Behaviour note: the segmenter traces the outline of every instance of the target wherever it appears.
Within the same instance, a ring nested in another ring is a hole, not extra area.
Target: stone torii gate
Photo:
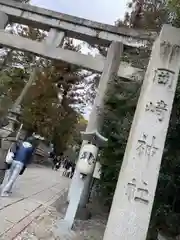
[[[94,57],[67,50],[59,47],[59,45],[63,45],[64,36],[73,37],[75,38],[104,46],[109,46],[114,40],[132,46],[140,46],[145,44],[147,39],[153,40],[157,34],[143,31],[137,31],[121,28],[114,27],[110,25],[103,24],[55,12],[25,4],[23,4],[13,1],[6,1],[0,0],[0,8],[3,12],[0,20],[1,28],[2,30],[8,22],[26,24],[49,31],[48,37],[41,43],[10,34],[0,30],[0,44],[14,49],[27,51],[38,55],[52,59],[61,60],[81,66],[82,68],[89,69],[95,72],[101,72],[105,69],[104,73],[102,76],[99,86],[100,90],[93,109],[86,133],[84,135],[85,140],[88,136],[88,133],[95,133],[98,127],[97,123],[101,129],[100,119],[97,118],[97,105],[102,108],[103,98],[104,98],[108,82],[113,74],[112,70],[122,78],[134,81],[135,80],[139,81],[139,76],[143,74],[142,69],[133,68],[131,65],[121,61],[116,70],[110,69],[110,72],[106,72],[107,69],[109,71],[107,66],[112,63],[113,58],[117,55],[120,61],[120,54],[111,53],[116,50],[112,47],[109,53],[111,57],[108,61],[103,57],[99,56],[94,58]],[[86,180],[85,189],[82,200],[82,205],[86,205],[88,198],[87,198],[89,191],[89,186],[91,182],[92,176],[88,176]],[[80,175],[76,170],[69,193],[70,198],[72,188],[77,190],[73,191],[76,193],[81,180],[79,179]],[[32,76],[30,77],[32,81],[36,71],[34,69]],[[21,102],[20,98],[17,102]]]
[[[53,43],[52,39],[56,39],[61,35],[61,40],[66,36],[75,38],[109,47],[107,58],[97,57],[96,58],[60,48],[45,43],[41,43],[9,34],[1,30],[0,33],[0,45],[12,48],[30,52],[40,56],[69,62],[97,72],[102,72],[102,74],[95,102],[85,136],[96,135],[97,139],[102,140],[98,135],[101,128],[102,120],[98,114],[97,107],[103,106],[103,102],[109,81],[113,80],[114,74],[130,80],[134,80],[133,75],[137,75],[141,70],[133,68],[126,63],[119,62],[123,52],[123,44],[135,47],[145,44],[148,39],[155,40],[150,61],[146,73],[136,111],[131,129],[117,186],[104,237],[104,240],[114,239],[115,240],[145,240],[149,224],[154,198],[165,140],[167,132],[180,66],[180,30],[167,25],[164,26],[159,36],[153,33],[115,27],[86,20],[20,3],[14,1],[0,0],[0,26],[3,30],[9,21],[17,23],[25,24],[50,31],[49,37]]]
[[[83,68],[91,70],[95,72],[103,72],[103,69],[107,69],[107,63],[105,63],[105,58],[100,56],[94,58],[94,57],[63,49],[59,47],[60,43],[62,46],[64,37],[66,36],[75,38],[104,46],[109,46],[114,40],[132,46],[140,46],[145,44],[147,39],[153,40],[157,34],[144,31],[131,31],[128,29],[114,27],[110,25],[102,24],[84,19],[71,16],[55,12],[25,4],[23,4],[13,1],[7,1],[2,0],[0,3],[0,8],[7,16],[2,16],[0,23],[2,25],[1,30],[6,25],[8,21],[18,23],[25,24],[49,31],[47,39],[42,43],[34,41],[0,31],[0,38],[1,40],[0,44],[14,49],[27,51],[38,55],[52,59],[61,60],[81,66]],[[86,132],[83,136],[83,139],[92,138],[92,134],[88,135],[87,133],[96,133],[98,126],[101,128],[100,119],[98,119],[97,106],[102,107],[102,105],[108,83],[111,78],[112,72],[108,73],[105,71],[99,86],[101,94],[97,96],[97,100],[94,106],[94,110],[91,115]],[[131,67],[131,65],[121,61],[117,75],[125,79],[133,80],[139,80],[139,76],[143,74],[143,70]],[[85,206],[88,200],[89,188],[91,182],[92,176],[88,176],[85,181],[85,185],[80,206]],[[69,193],[69,200],[72,193],[73,195],[72,189],[77,189],[73,192],[77,194],[78,191],[76,191],[81,183],[80,175],[76,170]],[[36,71],[34,70],[30,80],[33,80]],[[29,81],[28,84],[32,82],[33,81]],[[96,137],[99,138],[100,134]],[[101,135],[101,140],[103,139]]]

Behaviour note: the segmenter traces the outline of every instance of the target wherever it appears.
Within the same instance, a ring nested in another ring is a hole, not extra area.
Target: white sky
[[[31,4],[41,7],[60,12],[81,17],[92,20],[104,23],[113,24],[118,19],[123,17],[126,10],[126,6],[129,1],[130,0],[31,0]]]
[[[87,19],[109,24],[114,25],[115,21],[119,19],[123,19],[124,15],[127,10],[127,4],[130,0],[31,0],[31,4],[34,5],[51,10],[80,17]],[[88,118],[91,107],[87,107],[85,110],[85,114],[84,116],[87,120]],[[89,52],[89,49],[85,48],[83,52],[85,53]]]

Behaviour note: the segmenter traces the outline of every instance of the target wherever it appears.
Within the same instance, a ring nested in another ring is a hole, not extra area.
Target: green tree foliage
[[[80,148],[82,142],[81,133],[82,132],[86,130],[86,128],[88,121],[81,115],[79,115],[77,122],[76,126],[75,124],[75,129],[73,130],[75,130],[71,136],[71,138],[69,142],[72,147],[75,147],[77,152],[78,152],[78,151]]]
[[[6,114],[8,109],[11,108],[16,99],[20,94],[23,88],[28,81],[29,80],[29,76],[33,66],[35,66],[37,58],[32,54],[14,50],[5,48],[1,50],[0,58],[1,62],[0,67],[0,83],[1,81],[0,88],[1,93],[0,100],[1,101],[0,108],[2,113]],[[37,35],[37,38],[40,42],[46,35],[41,31],[37,29],[29,28],[26,26],[17,25],[13,24],[13,25],[7,27],[9,31],[13,34],[17,34],[28,38],[35,39],[35,35]]]
[[[103,135],[108,137],[108,147],[104,148],[101,154],[102,171],[101,182],[101,188],[106,204],[111,204],[112,199],[114,192],[117,180],[125,149],[127,140],[135,109],[138,96],[139,88],[139,83],[134,83],[132,88],[132,83],[127,83],[122,81],[118,77],[114,84],[109,93],[109,97],[106,103],[105,116],[105,120],[103,130]]]
[[[174,25],[178,27],[180,26],[180,5],[178,0],[171,0],[168,2],[168,6],[170,10],[171,14],[171,16],[170,14],[172,21],[173,19],[173,25]]]
[[[72,139],[72,135],[76,133],[76,126],[86,100],[84,96],[86,92],[85,85],[88,83],[86,77],[89,73],[82,71],[79,67],[60,61],[54,61],[36,57],[32,54],[14,50],[4,49],[1,56],[0,90],[2,92],[0,100],[0,111],[5,114],[12,105],[21,92],[26,83],[29,81],[29,77],[34,68],[36,67],[37,71],[36,77],[31,88],[21,104],[23,112],[20,120],[24,123],[24,127],[30,132],[35,131],[54,143],[56,152],[64,151]],[[35,28],[19,25],[13,25],[13,27],[9,26],[9,31],[18,35],[38,41],[42,41],[47,35],[47,33]],[[80,51],[80,45],[75,46],[72,39],[65,39],[64,48],[76,51]]]
[[[12,69],[1,71],[0,74],[0,111],[1,117],[6,115],[7,114],[7,110],[12,106],[17,97],[18,97],[24,86],[25,82],[28,78],[28,75],[25,69],[13,67],[10,68]]]
[[[24,110],[23,119],[26,124],[27,128],[32,128],[39,133],[46,137],[54,143],[56,151],[64,151],[67,145],[70,140],[72,135],[75,130],[75,126],[78,120],[79,112],[77,108],[84,100],[82,95],[77,91],[82,88],[84,80],[84,75],[79,68],[70,64],[59,61],[47,61],[38,73],[36,81],[30,90],[25,103]],[[66,39],[64,47],[75,51],[80,51],[80,46],[74,46],[72,40]],[[60,95],[60,98],[57,96]]]

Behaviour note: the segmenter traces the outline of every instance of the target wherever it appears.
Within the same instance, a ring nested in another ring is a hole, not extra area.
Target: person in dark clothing
[[[28,165],[31,163],[33,152],[34,154],[34,144],[35,140],[33,137],[29,137],[26,141],[23,142],[17,147],[13,150],[14,155],[14,159],[9,170],[8,182],[3,187],[1,194],[2,197],[9,196],[9,194],[11,191],[13,185],[19,175],[23,174],[23,173],[27,166]]]
[[[66,160],[64,164],[65,171],[63,172],[63,176],[69,177],[72,178],[75,168],[73,163],[71,161],[67,160]]]
[[[61,157],[59,156],[57,156],[57,161],[55,165],[55,170],[57,171],[61,166]]]
[[[55,169],[57,162],[58,164],[57,156],[55,155],[53,159],[53,169]]]
[[[52,169],[56,169],[55,168],[57,161],[57,157],[54,151],[53,151],[49,153],[49,157],[52,161]]]
[[[60,162],[58,160],[57,163],[55,165],[54,169],[57,171],[60,167]]]
[[[56,170],[57,171],[61,166],[62,159],[63,155],[63,153],[60,153],[60,156],[56,156],[56,154],[55,153],[51,153],[51,158],[53,158],[53,165],[52,169]]]
[[[49,153],[49,157],[53,159],[54,159],[55,155],[55,151],[54,153],[53,151]]]
[[[74,163],[72,163],[72,169],[70,177],[72,179],[73,176],[75,171],[76,164]]]

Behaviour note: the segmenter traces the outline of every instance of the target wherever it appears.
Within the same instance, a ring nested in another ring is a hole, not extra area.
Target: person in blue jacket
[[[13,150],[14,154],[14,159],[9,170],[9,174],[7,183],[6,183],[1,192],[1,196],[4,197],[9,196],[9,194],[11,191],[12,187],[16,180],[18,176],[22,174],[26,168],[29,163],[30,165],[32,158],[32,156],[34,152],[34,144],[35,140],[34,137],[29,137],[29,138],[20,144],[17,148]]]

